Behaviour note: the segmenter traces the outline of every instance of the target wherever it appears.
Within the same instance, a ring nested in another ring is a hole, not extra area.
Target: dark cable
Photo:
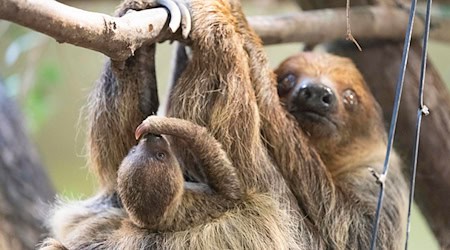
[[[421,125],[423,115],[428,115],[429,113],[428,108],[425,106],[423,101],[424,97],[424,91],[425,75],[427,63],[427,53],[429,36],[430,26],[431,12],[432,0],[428,0],[427,5],[425,23],[425,28],[424,32],[423,41],[421,68],[421,72],[419,86],[419,94],[418,109],[416,125],[415,136],[415,142],[413,152],[413,159],[410,180],[410,191],[408,209],[406,235],[405,249],[408,249],[408,243],[410,231],[410,222],[411,212],[414,196],[415,185],[417,166],[419,144]]]
[[[383,173],[380,175],[374,173],[377,179],[377,183],[380,185],[380,189],[378,201],[375,218],[373,228],[371,246],[370,250],[374,250],[376,246],[378,228],[379,224],[381,210],[383,202],[384,194],[384,182],[389,169],[389,163],[396,126],[397,122],[398,114],[404,81],[410,46],[413,27],[416,10],[417,0],[411,0],[411,6],[409,15],[409,19],[407,32],[405,38],[401,64],[400,73],[397,83],[393,112],[391,120],[388,141],[386,155],[383,168]]]

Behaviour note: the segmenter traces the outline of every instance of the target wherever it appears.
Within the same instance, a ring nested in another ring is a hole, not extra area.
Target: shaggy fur
[[[132,248],[207,248],[284,249],[288,248],[325,249],[363,249],[369,247],[378,191],[378,186],[367,168],[381,172],[384,155],[385,133],[375,103],[364,87],[361,91],[363,107],[367,109],[367,121],[343,112],[339,118],[346,122],[340,139],[327,141],[323,137],[320,141],[307,136],[308,128],[299,126],[298,121],[283,106],[277,94],[275,75],[271,70],[259,39],[249,27],[237,1],[190,0],[190,7],[193,19],[193,31],[186,44],[192,48],[192,57],[173,89],[168,115],[190,121],[207,128],[208,132],[217,139],[232,162],[246,196],[254,191],[257,198],[244,209],[232,209],[217,220],[192,227],[187,231],[152,233],[134,226],[125,217],[115,219],[116,210],[123,211],[112,206],[102,206],[99,212],[95,209],[100,202],[95,200],[89,205],[83,204],[79,210],[84,215],[65,215],[66,221],[58,221],[69,233],[61,237],[75,246],[81,242],[93,242],[86,249],[92,249],[98,244],[103,247]],[[117,168],[134,142],[131,132],[145,116],[155,111],[156,95],[153,60],[137,55],[123,65],[115,64],[105,75],[93,100],[91,150],[98,175],[102,177],[107,198],[116,187]],[[402,242],[406,186],[400,172],[400,164],[395,157],[391,161],[392,167],[385,184],[387,188],[377,241],[377,249],[397,249]],[[176,137],[172,144],[186,174],[194,179],[207,183],[207,179],[202,167],[198,165],[199,159]],[[342,81],[354,86],[363,86],[363,79],[351,64],[345,64],[332,77],[337,83]],[[318,61],[293,64],[293,68],[324,67]],[[375,128],[372,135],[348,133],[361,130],[359,126]],[[93,223],[78,223],[80,217]],[[291,191],[298,205],[292,204]],[[296,236],[291,225],[297,226]],[[149,48],[142,48],[139,53],[144,53]],[[333,67],[334,63],[328,63],[326,67]],[[316,143],[318,151],[310,145]],[[78,231],[84,225],[89,228]],[[295,212],[301,213],[298,219]]]
[[[195,0],[190,2],[193,29],[188,42],[193,52],[192,62],[182,74],[174,94],[170,115],[190,121],[205,127],[221,146],[225,153],[219,153],[221,157],[228,155],[241,187],[242,194],[227,194],[242,197],[236,205],[212,209],[201,204],[190,204],[191,198],[176,207],[177,215],[165,221],[151,230],[139,227],[136,222],[145,217],[140,210],[133,210],[132,201],[124,202],[125,210],[114,202],[118,166],[134,143],[133,131],[144,117],[155,112],[158,105],[154,71],[154,45],[143,47],[124,63],[113,62],[106,65],[106,69],[91,98],[90,127],[91,135],[89,140],[93,168],[100,178],[104,191],[92,199],[63,205],[57,208],[50,225],[53,230],[53,237],[69,249],[262,249],[301,249],[297,238],[299,225],[296,203],[291,203],[291,194],[281,176],[271,161],[259,134],[259,115],[251,85],[241,83],[249,83],[249,63],[243,47],[243,41],[235,31],[236,21],[230,11],[230,5],[225,1]],[[188,175],[202,177],[197,179],[210,186],[213,190],[218,191],[230,184],[229,180],[222,180],[226,168],[210,173],[219,159],[204,159],[204,153],[194,151],[198,145],[200,150],[210,149],[200,144],[208,140],[208,133],[200,132],[195,140],[184,143],[186,135],[181,140],[175,136],[171,136],[171,145],[175,148],[174,152]],[[204,218],[190,217],[187,210],[196,208],[215,213]],[[162,126],[160,132],[175,134],[177,127]],[[164,179],[160,185],[164,187],[176,181]],[[139,226],[153,225],[154,220],[149,220]],[[144,199],[138,202],[151,204],[151,200]],[[225,202],[226,196],[215,204]],[[185,159],[184,154],[195,157]],[[160,225],[163,230],[154,232]],[[212,164],[209,169],[202,164]],[[206,197],[209,192],[199,192]]]
[[[61,246],[65,246],[69,249],[118,249],[122,250],[133,249],[258,249],[310,249],[306,247],[300,247],[294,239],[286,236],[286,230],[296,227],[290,217],[279,207],[279,203],[270,196],[263,194],[253,194],[248,196],[242,204],[233,208],[222,214],[218,219],[190,227],[188,230],[153,233],[146,229],[137,227],[127,216],[123,209],[112,206],[97,207],[105,197],[64,205],[64,209],[57,209],[56,217],[64,218],[66,222],[57,221],[56,224],[64,224],[67,228],[58,227],[59,231],[52,236],[59,241],[50,238],[43,244],[44,250],[62,250]],[[278,216],[273,216],[274,209],[280,209]]]
[[[282,64],[276,71],[281,77],[288,73],[294,74],[297,78],[304,77],[327,78],[339,94],[347,88],[352,88],[358,95],[359,105],[356,112],[351,113],[343,110],[343,100],[339,99],[339,113],[335,115],[335,122],[340,125],[337,130],[325,135],[322,129],[313,130],[321,125],[310,121],[308,126],[305,121],[298,121],[287,111],[286,104],[278,97],[276,77],[270,68],[260,40],[248,25],[237,1],[230,1],[232,14],[235,18],[236,30],[242,39],[250,68],[250,82],[245,77],[237,88],[245,88],[250,84],[253,88],[242,95],[249,96],[255,94],[260,118],[260,129],[265,145],[297,200],[303,219],[299,227],[301,242],[312,249],[364,249],[370,245],[374,218],[378,197],[379,186],[369,170],[370,168],[381,174],[386,148],[386,134],[379,107],[366,85],[360,73],[349,59],[323,54],[303,54],[294,56]],[[405,228],[407,186],[401,173],[402,164],[395,153],[391,158],[391,169],[385,184],[386,188],[384,203],[377,241],[377,249],[398,249],[402,247]],[[230,99],[236,105],[243,105],[235,102],[243,98],[235,97]],[[186,65],[183,61],[177,61],[177,65]],[[242,62],[241,56],[233,62]],[[201,110],[200,106],[193,110]],[[193,112],[187,108],[185,112]],[[177,100],[174,95],[171,100]]]
[[[267,126],[263,131],[273,156],[291,187],[304,213],[321,235],[328,249],[363,249],[370,245],[372,229],[378,197],[379,187],[369,170],[370,167],[380,174],[383,168],[386,146],[386,135],[379,107],[366,85],[362,76],[350,60],[326,54],[303,53],[289,58],[275,71],[281,79],[289,73],[294,75],[299,85],[304,78],[313,79],[331,87],[338,95],[338,110],[331,115],[337,125],[336,131],[313,121],[310,127],[306,121],[297,120],[285,110],[287,98],[283,97],[281,101],[284,105],[280,106],[273,81],[269,82],[264,79],[274,79],[270,70],[261,66],[267,64],[263,53],[258,53],[260,60],[255,69],[255,79],[261,79],[253,86],[260,93],[259,104],[262,116],[268,118]],[[407,187],[401,172],[402,165],[395,153],[391,158],[391,168],[385,184],[386,190],[377,241],[377,249],[402,249],[405,229]],[[348,110],[344,108],[342,93],[348,89],[353,89],[357,96],[357,105]],[[317,153],[308,148],[310,143],[316,146]],[[319,132],[312,130],[313,126],[322,128]],[[310,135],[305,136],[304,130]],[[268,92],[273,95],[268,97]]]
[[[119,168],[118,179],[118,192],[122,202],[132,221],[139,226],[154,231],[181,231],[200,224],[217,219],[225,212],[238,205],[246,200],[242,193],[240,184],[235,171],[221,146],[204,128],[180,119],[151,116],[144,121],[137,129],[137,138],[143,137],[137,146],[132,149]],[[167,140],[159,134],[168,135],[185,140],[187,144],[191,145],[191,151],[201,159],[200,164],[204,170],[211,187],[198,183],[184,183],[182,172]]]

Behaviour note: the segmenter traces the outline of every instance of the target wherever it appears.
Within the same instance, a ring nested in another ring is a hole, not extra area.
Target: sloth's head
[[[178,162],[171,149],[168,141],[162,135],[147,134],[142,136],[137,146],[131,149],[129,153],[122,162],[118,172],[118,192],[122,202],[132,221],[137,225],[141,227],[150,229],[157,228],[163,217],[175,210],[183,191],[183,176]]]
[[[278,86],[278,93],[282,103],[285,107],[295,118],[313,143],[318,147],[318,151],[324,154],[328,152],[333,153],[353,146],[354,142],[372,140],[374,136],[383,139],[385,135],[380,106],[372,95],[361,74],[353,63],[349,59],[325,53],[304,52],[293,56],[283,61],[276,71]]]

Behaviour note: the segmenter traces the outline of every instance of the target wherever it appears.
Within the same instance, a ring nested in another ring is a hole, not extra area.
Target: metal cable
[[[423,101],[424,97],[424,90],[425,76],[427,61],[427,53],[429,36],[430,26],[432,0],[428,0],[427,5],[425,23],[425,28],[423,40],[422,56],[421,60],[421,72],[419,86],[419,96],[417,117],[415,135],[415,141],[412,160],[413,158],[410,180],[410,191],[408,209],[406,235],[405,249],[408,249],[408,243],[410,232],[410,226],[411,212],[414,196],[418,154],[421,125],[423,115],[428,115],[429,113],[428,108],[425,106]]]
[[[411,40],[412,33],[416,11],[417,0],[411,0],[411,6],[409,15],[409,19],[407,32],[405,38],[401,64],[400,73],[397,83],[393,112],[391,120],[388,141],[386,155],[383,168],[383,173],[380,175],[376,173],[372,170],[374,175],[377,179],[377,183],[380,185],[380,189],[378,201],[375,218],[373,226],[372,238],[370,250],[374,250],[376,246],[377,236],[381,210],[383,202],[384,194],[384,182],[389,169],[389,163],[397,121],[400,103],[404,82]]]

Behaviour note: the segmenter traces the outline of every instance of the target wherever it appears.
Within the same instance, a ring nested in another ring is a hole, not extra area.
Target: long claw
[[[157,128],[156,126],[155,128],[155,123],[158,123],[162,118],[155,115],[150,115],[152,116],[149,116],[136,128],[135,133],[135,138],[136,140],[140,140],[141,138],[147,134],[151,134],[158,135],[160,134]]]
[[[179,7],[173,0],[158,0],[157,2],[162,6],[163,6],[168,9],[170,14],[170,18],[169,27],[172,33],[174,33],[179,29],[181,21],[182,15],[182,14]]]
[[[143,122],[136,128],[135,133],[135,138],[137,141],[141,139],[141,138],[145,133],[146,127],[146,123],[145,121]]]
[[[181,12],[181,14],[182,20],[181,18],[182,34],[183,38],[185,39],[189,36],[191,29],[191,16],[189,10],[184,3],[185,2],[176,1],[177,4]]]

